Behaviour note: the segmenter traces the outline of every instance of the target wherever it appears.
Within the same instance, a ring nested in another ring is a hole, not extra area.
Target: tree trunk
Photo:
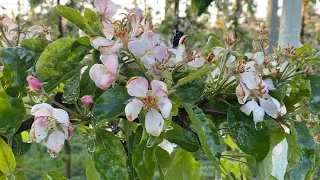
[[[277,16],[278,8],[278,0],[270,0],[268,1],[267,18],[267,25],[269,29],[269,39],[270,41],[268,51],[270,53],[272,53],[273,49],[272,50],[273,45],[275,48],[277,45],[277,36],[278,18],[278,14]]]
[[[301,16],[302,4],[302,0],[284,0],[283,3],[282,13],[281,17],[281,21],[279,39],[279,45],[283,47],[285,47],[288,43],[296,47],[300,47],[301,45],[300,40],[300,36]]]
[[[302,38],[304,38],[305,30],[305,17],[307,13],[306,14],[306,10],[308,2],[309,1],[303,1],[302,11],[301,15],[302,14],[301,30],[300,36],[301,38],[302,43],[304,39]]]
[[[179,3],[180,0],[174,0],[174,17],[175,15],[174,20],[174,27],[175,29],[179,29],[179,5],[180,1]]]

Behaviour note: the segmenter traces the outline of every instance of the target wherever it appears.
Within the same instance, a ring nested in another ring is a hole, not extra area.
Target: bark
[[[63,32],[62,19],[60,15],[58,15],[59,19],[58,24],[58,29],[60,33],[58,37],[58,38],[62,38],[64,36]],[[61,4],[60,3],[60,0],[57,0],[57,5]]]
[[[70,144],[68,140],[66,140],[64,145],[65,151],[65,153],[69,156],[66,158],[68,158],[66,162],[66,170],[65,168],[66,172],[66,177],[69,179],[71,179],[71,148]]]
[[[275,48],[277,45],[277,36],[278,18],[277,12],[278,10],[278,0],[270,0],[268,1],[267,18],[267,25],[269,29],[269,39],[270,41],[268,51],[270,53],[272,53],[273,49],[272,50],[273,45]]]
[[[175,29],[179,29],[179,6],[180,0],[174,0],[174,27]]]

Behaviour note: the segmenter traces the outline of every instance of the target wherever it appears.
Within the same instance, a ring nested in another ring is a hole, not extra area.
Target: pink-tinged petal
[[[148,89],[148,82],[146,78],[140,76],[136,76],[129,79],[126,85],[128,94],[132,96],[141,97],[146,97]]]
[[[157,110],[153,109],[152,109],[148,112],[147,113],[145,119],[145,125],[147,133],[153,136],[159,136],[161,133],[164,125],[164,121],[162,116],[161,115]]]
[[[130,24],[131,30],[130,32],[131,36],[130,34],[130,39],[131,39],[137,35],[139,28],[140,24],[140,20],[138,16],[135,14],[129,14],[128,17]]]
[[[159,60],[162,60],[166,58],[167,54],[167,47],[163,46],[155,46],[153,49],[154,57]]]
[[[163,82],[158,80],[154,80],[151,82],[152,94],[153,97],[166,98],[168,97],[168,92],[166,84]]]
[[[60,151],[61,151],[64,144],[65,138],[65,137],[64,133],[58,130],[56,130],[49,135],[46,146],[48,150],[49,153],[53,155],[58,155]]]
[[[145,55],[147,50],[148,44],[144,41],[139,40],[135,40],[133,41],[129,41],[128,44],[128,48],[130,52],[134,55],[139,58]]]
[[[81,102],[83,105],[83,107],[88,108],[90,108],[93,103],[94,103],[93,98],[93,97],[89,95],[86,95],[81,98]]]
[[[242,72],[244,73],[240,73],[240,80],[250,89],[259,89],[260,82],[261,84],[262,82],[261,76],[260,78],[255,72],[254,72]]]
[[[111,40],[113,37],[115,33],[113,25],[108,22],[110,21],[103,21],[103,28],[104,26],[103,32],[106,38]]]
[[[281,154],[283,150],[283,146],[281,141],[280,143],[279,143],[273,148],[272,153],[273,156],[277,156]]]
[[[96,49],[99,50],[99,47],[111,46],[115,44],[115,41],[107,39],[107,38],[96,36],[98,37],[94,37],[90,39],[91,46]]]
[[[275,98],[275,100],[274,102],[272,98],[270,98],[270,97],[266,99],[262,98],[259,97],[259,101],[260,105],[264,110],[267,114],[273,118],[277,118],[279,115],[279,111],[277,106],[277,102],[279,106],[280,104]]]
[[[32,76],[28,75],[26,79],[27,79],[29,88],[34,91],[38,91],[42,90],[42,85],[39,79],[36,78]]]
[[[165,150],[170,154],[173,152],[174,148],[173,144],[167,140],[166,139],[162,139],[164,140],[157,146],[159,146],[163,149]]]
[[[141,36],[141,40],[144,41],[148,43],[148,49],[151,50],[159,43],[160,43],[160,35],[153,32],[154,31],[148,30],[150,31],[145,31]]]
[[[67,112],[65,110],[61,109],[54,108],[53,111],[53,116],[60,124],[60,126],[63,126],[68,127],[69,125],[69,116]]]
[[[157,104],[157,105],[159,108],[163,117],[166,118],[168,118],[170,116],[171,108],[172,110],[172,105],[171,101],[167,98],[160,98]]]
[[[105,90],[109,88],[116,80],[116,76],[117,78],[116,74],[108,73],[109,74],[105,74],[101,76],[96,80],[98,81],[95,81],[96,86],[103,90]]]
[[[94,2],[95,10],[101,15],[103,15],[108,7],[108,0],[95,0]]]
[[[155,58],[153,56],[149,56],[146,54],[145,56],[141,57],[141,60],[145,68],[149,69],[150,70],[155,63]]]
[[[107,70],[105,66],[101,64],[94,64],[90,69],[89,74],[90,78],[94,81],[98,81],[97,80],[99,77],[100,76],[104,74],[105,74],[104,70]]]
[[[47,131],[46,126],[44,123],[45,123],[45,119],[43,120],[35,120],[32,126],[34,135],[33,139],[34,139],[38,142],[39,142],[46,138],[48,133],[48,129]]]
[[[261,65],[264,61],[264,56],[263,52],[256,52],[254,55],[254,59],[256,60],[257,64]]]
[[[250,92],[241,81],[236,88],[236,94],[238,101],[240,104],[244,104],[249,96],[250,94]]]
[[[193,60],[189,62],[188,63],[189,66],[197,68],[201,67],[205,64],[205,60],[204,57],[198,57]]]
[[[5,14],[4,13],[4,18],[2,20],[2,24],[6,26],[10,27],[12,23],[11,19]]]
[[[62,129],[65,137],[65,139],[70,139],[73,133],[73,126],[70,122],[69,126],[65,127],[67,126],[61,126]]]
[[[106,9],[105,16],[109,17],[109,18],[114,16],[116,13],[118,9],[118,7],[113,1],[109,0],[108,3],[108,8]]]
[[[100,53],[103,54],[108,55],[117,53],[123,46],[123,44],[121,43],[115,43],[114,45],[108,46],[100,46],[99,49]]]
[[[118,56],[115,54],[112,54],[108,55],[101,55],[100,59],[102,63],[106,66],[108,71],[111,73],[115,74],[117,73],[118,65]]]
[[[35,26],[31,26],[28,30],[28,34],[27,32],[28,37],[32,38],[34,37],[38,37],[43,31],[43,27],[38,25],[33,25]]]
[[[141,20],[142,21],[144,17],[143,12],[140,8],[136,7],[134,8],[129,11],[129,14],[136,14],[136,15],[139,19],[141,24]]]
[[[53,111],[53,107],[50,105],[46,103],[40,103],[42,104],[37,104],[33,106],[30,112],[33,116],[43,116],[45,117],[52,116]]]
[[[143,103],[139,100],[138,99],[134,99],[126,105],[125,109],[125,113],[128,120],[131,121],[135,120],[138,116],[141,111],[142,107],[143,107]]]
[[[180,38],[179,43],[179,45],[185,45],[186,40],[187,36],[185,35],[184,35]]]

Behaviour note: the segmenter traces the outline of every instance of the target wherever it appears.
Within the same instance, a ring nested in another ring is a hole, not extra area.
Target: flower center
[[[144,106],[146,111],[150,111],[153,107],[155,107],[157,103],[157,99],[151,96],[146,96],[148,97],[141,98],[140,101],[146,106]]]
[[[52,117],[47,117],[46,121],[44,123],[46,126],[46,130],[50,130],[55,131],[57,129],[57,125],[61,124],[54,118]]]
[[[245,68],[246,70],[246,61],[244,60],[239,60],[239,62],[238,60],[236,64],[235,71],[238,73],[242,73],[246,71]]]
[[[152,67],[153,74],[154,72],[155,74],[160,76],[167,67],[163,62],[156,60],[155,61],[155,62]]]

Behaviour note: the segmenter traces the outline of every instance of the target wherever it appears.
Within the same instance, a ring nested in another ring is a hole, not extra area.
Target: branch
[[[225,111],[218,110],[214,109],[202,108],[202,111],[206,114],[218,115],[223,116],[227,116],[227,112]]]

